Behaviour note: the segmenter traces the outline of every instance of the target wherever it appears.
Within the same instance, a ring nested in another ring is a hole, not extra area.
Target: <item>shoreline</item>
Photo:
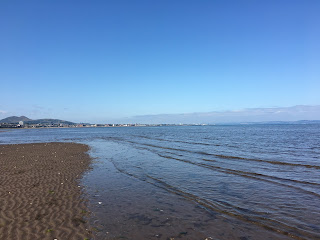
[[[20,144],[0,145],[0,219],[0,239],[81,239],[90,239],[92,235],[87,219],[89,215],[87,204],[87,200],[83,198],[82,188],[79,184],[79,180],[84,173],[90,169],[91,159],[87,153],[89,149],[87,145],[75,143],[57,143],[42,143]]]

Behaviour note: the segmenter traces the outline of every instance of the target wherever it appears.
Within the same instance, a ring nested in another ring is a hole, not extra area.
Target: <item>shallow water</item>
[[[91,155],[96,158],[92,171],[84,176],[83,181],[88,193],[90,205],[96,216],[92,220],[97,226],[96,238],[107,239],[160,239],[174,238],[197,239],[263,239],[320,239],[320,125],[264,125],[161,127],[98,128],[56,129],[20,129],[0,133],[0,144],[11,143],[55,141],[75,141],[91,145]]]

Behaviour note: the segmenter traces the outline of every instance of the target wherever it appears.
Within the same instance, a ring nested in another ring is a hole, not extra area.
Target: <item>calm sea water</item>
[[[101,183],[95,187],[100,189],[102,193],[91,196],[103,199],[110,196],[110,186],[116,187],[126,177],[142,183],[137,191],[142,191],[143,187],[151,186],[173,196],[175,195],[211,213],[216,213],[229,219],[235,219],[240,225],[253,226],[258,234],[260,230],[272,232],[279,239],[288,237],[295,239],[320,239],[320,124],[309,125],[248,125],[226,126],[187,126],[165,127],[92,128],[48,129],[20,129],[0,133],[0,144],[37,142],[72,141],[89,144],[92,148],[91,154],[100,160],[100,165],[96,164],[92,175],[85,178],[88,184]],[[103,189],[109,188],[108,195]],[[251,235],[254,240],[258,235]],[[107,223],[102,225],[108,228]],[[162,204],[167,200],[163,199]]]

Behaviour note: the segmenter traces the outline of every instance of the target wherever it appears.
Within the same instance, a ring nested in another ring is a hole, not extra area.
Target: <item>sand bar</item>
[[[23,240],[34,239],[91,239],[91,234],[90,229],[86,221],[88,214],[86,202],[82,197],[82,189],[78,184],[78,180],[84,172],[89,169],[90,162],[90,158],[87,152],[89,148],[87,145],[72,143],[37,143],[35,144],[0,145],[0,239],[14,240],[25,239]]]

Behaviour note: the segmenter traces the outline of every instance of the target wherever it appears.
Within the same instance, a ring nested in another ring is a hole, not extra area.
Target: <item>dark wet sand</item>
[[[39,143],[35,144],[0,145],[0,239],[12,240],[45,239],[87,239],[92,238],[86,218],[88,216],[86,202],[81,196],[82,190],[78,184],[78,180],[86,169],[87,170],[91,161],[89,155],[86,153],[89,149],[87,145],[72,143]]]

